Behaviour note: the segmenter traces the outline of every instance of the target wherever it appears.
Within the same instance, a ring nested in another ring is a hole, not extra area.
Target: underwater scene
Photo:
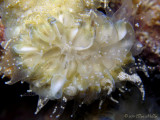
[[[0,101],[0,120],[160,120],[160,29],[160,0],[0,0],[0,91],[1,96]]]

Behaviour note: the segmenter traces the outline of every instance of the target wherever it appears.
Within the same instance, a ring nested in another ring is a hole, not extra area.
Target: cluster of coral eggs
[[[117,19],[113,13],[112,17],[97,11],[97,8],[101,6],[102,2],[107,4],[107,1],[97,0],[92,1],[86,0],[5,0],[0,4],[1,9],[0,14],[2,21],[5,26],[5,40],[1,44],[4,50],[0,65],[1,73],[12,78],[7,84],[12,84],[18,81],[25,81],[29,83],[30,89],[41,97],[53,100],[61,98],[64,96],[69,99],[79,95],[82,93],[100,93],[107,90],[106,94],[110,94],[114,88],[114,83],[127,78],[118,77],[123,70],[122,67],[133,60],[130,50],[132,48],[134,41],[134,32],[132,27],[127,20]]]

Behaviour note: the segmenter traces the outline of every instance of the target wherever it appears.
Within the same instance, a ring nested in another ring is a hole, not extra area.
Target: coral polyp
[[[39,95],[44,101],[39,101],[39,105],[48,100],[63,99],[73,99],[84,94],[84,98],[92,93],[99,94],[105,91],[106,96],[111,94],[115,87],[115,82],[127,80],[133,82],[141,83],[141,79],[136,74],[132,75],[125,73],[122,67],[134,61],[131,51],[130,51],[135,41],[135,37],[133,28],[129,21],[129,17],[133,7],[132,1],[123,1],[120,9],[113,14],[111,10],[108,6],[108,0],[104,1],[100,0],[45,0],[6,0],[1,3],[0,8],[1,6],[0,16],[2,16],[2,21],[5,26],[5,41],[1,42],[1,46],[3,46],[4,51],[0,61],[1,70],[1,74],[9,77],[12,79],[6,83],[8,84],[12,84],[18,81],[24,81],[29,83],[31,91]],[[92,102],[96,97],[94,96],[93,98],[85,100],[86,104]],[[100,7],[104,8],[107,14],[105,14],[97,10]],[[129,10],[129,12],[125,15],[123,10]]]

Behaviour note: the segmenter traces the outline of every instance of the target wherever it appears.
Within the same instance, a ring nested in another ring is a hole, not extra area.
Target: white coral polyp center
[[[36,16],[30,13],[31,11],[26,11],[22,18],[22,21],[16,26],[11,26],[6,32],[14,29],[14,35],[11,33],[7,36],[13,40],[5,42],[9,47],[6,48],[9,54],[11,54],[15,60],[14,62],[12,61],[15,65],[14,70],[17,72],[12,73],[12,81],[18,78],[16,74],[19,70],[23,76],[19,79],[26,81],[30,84],[30,89],[34,92],[43,97],[51,99],[58,99],[63,96],[75,96],[82,92],[84,92],[88,90],[99,93],[102,91],[108,91],[108,95],[111,93],[114,86],[114,80],[111,74],[114,74],[114,70],[121,67],[124,63],[124,59],[128,59],[127,56],[133,44],[134,40],[134,33],[131,26],[127,21],[117,20],[117,22],[112,22],[112,18],[108,17],[94,9],[90,9],[89,11],[74,13],[74,9],[67,11],[68,9],[64,12],[55,12],[55,15],[50,12],[43,14],[43,6],[41,10],[42,13]],[[48,7],[49,11],[52,8]],[[10,74],[6,72],[5,74]],[[37,10],[39,10],[38,6]],[[36,10],[35,8],[32,10]]]
[[[18,44],[12,46],[13,50],[20,55],[22,60],[22,65],[26,66],[30,74],[36,71],[36,75],[30,75],[32,84],[33,84],[31,89],[41,95],[51,99],[57,99],[62,97],[62,92],[69,96],[74,96],[80,91],[85,91],[90,88],[96,89],[93,91],[99,92],[104,89],[112,90],[113,84],[113,79],[106,70],[114,69],[117,65],[121,65],[123,60],[131,47],[130,40],[122,40],[127,34],[127,23],[122,21],[118,21],[117,23],[112,23],[110,19],[97,12],[94,12],[95,16],[91,13],[87,18],[82,18],[82,22],[77,25],[73,22],[73,26],[68,26],[64,24],[65,19],[69,19],[68,22],[77,20],[68,16],[64,17],[62,22],[53,18],[49,18],[49,20],[44,21],[44,23],[31,29],[32,32],[29,40],[22,37],[22,41],[18,41]],[[35,76],[36,80],[32,80]],[[37,73],[37,69],[39,69]],[[46,87],[44,86],[49,85]]]

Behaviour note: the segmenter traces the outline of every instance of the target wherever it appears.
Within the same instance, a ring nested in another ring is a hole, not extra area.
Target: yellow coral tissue
[[[126,81],[130,81],[136,83],[141,83],[141,80],[137,74],[130,75],[124,72],[122,67],[134,61],[131,51],[135,41],[134,29],[129,21],[129,16],[131,16],[133,7],[132,0],[122,0],[122,6],[114,13],[108,6],[109,0],[0,0],[0,15],[5,28],[5,41],[0,42],[3,49],[3,53],[0,62],[0,71],[1,75],[9,77],[11,80],[5,83],[8,84],[13,84],[18,81],[23,81],[28,83],[31,91],[39,95],[38,107],[36,113],[40,110],[45,102],[49,100],[63,99],[65,101],[70,100],[83,95],[84,98],[90,94],[98,94],[105,93],[106,96],[111,94],[115,87],[115,82]],[[88,103],[98,98],[93,97],[84,101]],[[99,8],[103,8],[107,12],[105,14],[97,10]]]

